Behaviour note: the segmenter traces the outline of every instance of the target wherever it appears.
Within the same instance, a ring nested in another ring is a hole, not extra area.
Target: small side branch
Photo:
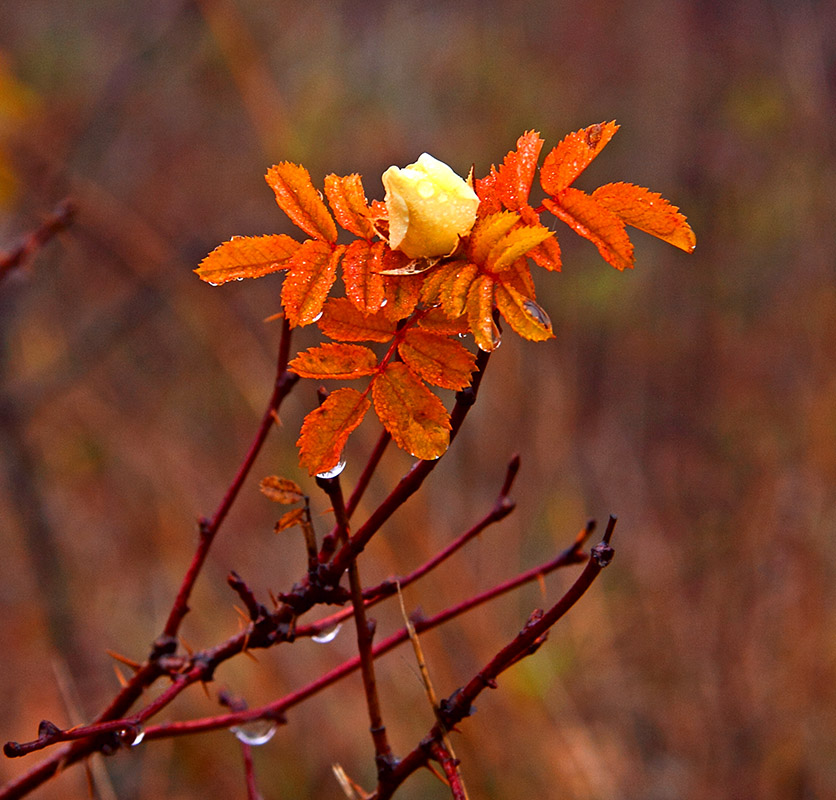
[[[11,271],[22,266],[31,258],[52,238],[71,224],[76,212],[76,206],[71,200],[65,199],[58,204],[51,215],[36,229],[28,234],[20,244],[8,253],[0,253],[0,282],[4,279]]]

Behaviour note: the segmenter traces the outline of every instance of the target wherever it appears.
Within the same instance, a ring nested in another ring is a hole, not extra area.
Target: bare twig
[[[412,750],[380,783],[373,800],[387,800],[407,777],[426,764],[434,745],[442,741],[443,731],[452,729],[460,721],[473,713],[473,702],[485,688],[496,688],[496,678],[509,667],[538,648],[551,627],[580,599],[604,567],[610,563],[613,553],[610,542],[616,521],[615,516],[610,516],[603,541],[594,547],[584,569],[570,588],[553,607],[544,613],[534,613],[519,634],[492,658],[490,662],[465,686],[455,692],[441,704],[440,714],[441,718],[417,747]]]
[[[370,729],[375,749],[375,757],[379,776],[391,769],[393,758],[381,712],[376,683],[372,642],[375,622],[367,619],[358,564],[355,558],[350,564],[348,570],[353,612],[355,621],[359,658],[370,723]],[[317,482],[329,496],[337,520],[338,540],[344,543],[349,539],[349,522],[340,483],[339,476],[325,479],[318,478]]]
[[[18,246],[6,253],[0,252],[0,282],[4,279],[11,271],[22,266],[55,235],[70,225],[76,212],[76,205],[70,199],[64,199],[56,207],[51,215],[37,228],[28,234]]]
[[[176,636],[183,619],[188,612],[188,601],[192,590],[217,532],[226,517],[242,486],[275,421],[276,414],[282,402],[298,379],[296,375],[287,370],[290,352],[291,329],[286,317],[283,321],[276,375],[273,392],[254,439],[235,477],[211,519],[202,519],[199,526],[200,540],[192,562],[184,578],[164,629],[163,636],[172,639]]]

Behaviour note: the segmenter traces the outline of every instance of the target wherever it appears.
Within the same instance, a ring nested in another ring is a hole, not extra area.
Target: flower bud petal
[[[398,249],[411,258],[442,256],[451,253],[457,245],[459,238],[469,233],[475,221],[479,199],[471,187],[447,165],[424,152],[416,162],[402,169],[392,165],[382,176],[389,221],[389,244],[392,249]]]

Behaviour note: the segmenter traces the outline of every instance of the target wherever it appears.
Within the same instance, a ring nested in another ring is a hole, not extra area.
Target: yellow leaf
[[[520,219],[520,215],[512,211],[501,211],[489,215],[479,220],[474,227],[470,236],[470,251],[472,260],[479,265],[485,263],[491,250],[500,240]]]
[[[403,362],[390,362],[383,373],[372,382],[372,395],[377,415],[398,446],[415,457],[424,460],[434,460],[443,455],[449,444],[450,423],[448,414],[440,400]]]
[[[503,236],[491,249],[488,255],[487,262],[488,269],[498,272],[508,268],[518,259],[553,235],[552,231],[541,225],[525,225],[513,229]]]
[[[525,338],[534,341],[543,341],[554,337],[552,329],[552,323],[545,311],[532,299],[522,295],[512,286],[497,282],[495,289],[495,298],[497,307],[502,315],[516,333]]]
[[[296,443],[300,451],[300,464],[308,470],[311,476],[327,471],[336,466],[349,435],[361,422],[371,404],[366,396],[350,387],[345,387],[336,390],[328,396],[322,405],[312,411],[305,417],[299,438]]]
[[[478,268],[475,264],[460,262],[456,262],[456,269],[448,271],[443,282],[439,288],[439,298],[443,309],[449,318],[456,318],[463,315],[470,287],[478,273]]]
[[[287,268],[290,260],[301,244],[289,236],[282,234],[251,237],[236,237],[220,245],[204,258],[195,272],[202,280],[215,285],[242,278],[256,278]]]

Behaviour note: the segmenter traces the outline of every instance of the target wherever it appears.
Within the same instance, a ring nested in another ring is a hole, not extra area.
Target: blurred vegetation
[[[0,11],[0,248],[11,248],[67,195],[79,204],[75,225],[0,285],[0,739],[28,739],[42,717],[67,725],[88,719],[116,689],[107,647],[140,659],[161,629],[195,542],[195,519],[213,510],[248,444],[272,382],[280,277],[209,288],[190,272],[205,254],[231,235],[288,231],[261,176],[276,160],[302,161],[319,183],[326,172],[362,172],[369,195],[383,197],[374,177],[427,151],[462,171],[485,173],[527,128],[540,130],[549,146],[578,127],[615,117],[623,128],[579,184],[627,179],[661,192],[685,211],[699,238],[693,257],[637,234],[638,268],[616,274],[587,243],[560,229],[565,271],[540,282],[540,301],[553,318],[557,340],[538,346],[504,337],[465,429],[424,491],[394,518],[362,562],[366,582],[413,567],[488,509],[513,451],[523,455],[515,515],[480,539],[464,557],[406,593],[407,605],[433,612],[543,559],[569,542],[588,516],[619,515],[615,563],[536,655],[507,674],[454,741],[472,797],[643,798],[824,798],[836,796],[836,118],[836,5],[808,0],[518,2],[165,0],[7,0]],[[272,534],[276,509],[257,493],[257,477],[274,472],[299,479],[293,444],[315,387],[297,390],[212,554],[183,631],[191,646],[204,647],[237,630],[226,573],[234,568],[264,596],[294,580],[305,564],[299,540]],[[372,752],[359,677],[293,711],[285,728],[254,754],[264,798],[340,797],[331,762],[371,786]],[[144,747],[102,762],[119,798],[243,796],[234,737],[214,734]],[[532,608],[558,596],[570,576],[560,575],[498,602],[422,640],[440,694],[449,694],[519,629]],[[256,703],[276,698],[354,651],[346,631],[333,644],[286,647],[221,669],[216,682]],[[396,752],[409,749],[431,720],[407,649],[380,661],[382,706]],[[75,768],[51,783],[38,797],[84,796],[84,774]],[[216,701],[195,693],[170,709],[183,717],[213,713]],[[427,775],[405,785],[404,799],[447,796]],[[362,426],[349,480],[378,430]],[[377,612],[381,636],[400,625],[395,607]],[[35,763],[0,761],[0,781]],[[408,462],[392,453],[384,474],[395,479]],[[372,486],[366,509],[387,490],[382,480]]]

